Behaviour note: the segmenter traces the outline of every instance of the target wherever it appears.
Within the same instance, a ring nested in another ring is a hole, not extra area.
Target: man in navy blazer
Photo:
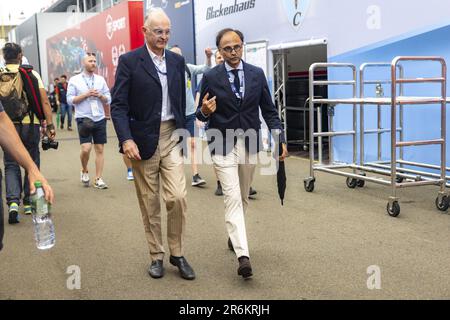
[[[183,255],[183,249],[186,214],[186,191],[183,159],[181,153],[181,147],[177,140],[171,139],[174,131],[185,127],[186,92],[185,87],[185,62],[183,57],[165,49],[170,35],[170,20],[161,8],[151,8],[142,28],[146,42],[144,46],[121,56],[119,60],[114,87],[112,92],[111,115],[120,145],[120,152],[124,153],[132,162],[134,180],[152,261],[148,271],[151,278],[161,278],[164,274],[163,261],[165,253],[162,240],[160,206],[160,180],[168,216],[167,221],[168,229],[167,234],[170,253],[170,263],[179,269],[181,277],[192,281],[196,275]]]
[[[205,74],[202,80],[200,103],[196,114],[198,119],[204,122],[209,121],[207,135],[215,171],[221,183],[224,195],[226,225],[229,237],[229,247],[233,249],[239,260],[238,274],[245,278],[252,276],[252,268],[250,263],[244,216],[248,206],[248,194],[253,177],[257,160],[257,153],[261,150],[262,144],[260,127],[259,110],[270,129],[279,131],[284,153],[280,157],[281,162],[288,155],[281,123],[272,100],[263,70],[242,61],[244,37],[240,31],[231,29],[224,29],[217,34],[216,44],[225,61]]]

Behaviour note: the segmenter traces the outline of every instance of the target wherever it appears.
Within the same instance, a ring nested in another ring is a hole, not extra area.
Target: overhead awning
[[[325,45],[327,44],[327,40],[326,38],[322,38],[320,39],[314,39],[306,40],[291,42],[282,43],[274,45],[269,46],[268,49],[272,51],[276,51],[295,48],[302,47],[320,45]]]

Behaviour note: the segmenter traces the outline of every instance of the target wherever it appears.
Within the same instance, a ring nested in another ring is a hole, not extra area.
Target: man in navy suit
[[[164,276],[163,260],[165,252],[162,243],[160,204],[160,179],[167,211],[167,234],[170,253],[170,263],[179,269],[181,277],[192,281],[196,275],[183,255],[184,234],[186,215],[186,191],[184,169],[181,147],[177,140],[171,139],[174,130],[185,128],[186,91],[185,86],[185,62],[183,57],[165,49],[170,35],[170,20],[161,8],[151,8],[142,28],[146,42],[145,46],[120,56],[112,95],[111,116],[118,136],[121,152],[131,159],[135,180],[134,180],[152,261],[148,271],[151,278],[160,278]]]
[[[217,34],[216,44],[226,63],[217,66],[205,74],[202,80],[202,86],[199,106],[196,114],[198,119],[204,122],[209,121],[209,128],[207,132],[213,162],[216,173],[221,183],[224,195],[226,225],[229,237],[229,246],[234,249],[239,261],[238,274],[245,278],[252,276],[252,268],[250,263],[244,216],[248,206],[248,196],[255,169],[257,154],[261,149],[262,143],[260,128],[259,108],[269,128],[281,132],[280,136],[283,148],[283,152],[280,158],[280,162],[284,160],[287,155],[287,149],[280,119],[272,100],[263,70],[242,61],[244,37],[240,31],[231,29],[224,29]]]

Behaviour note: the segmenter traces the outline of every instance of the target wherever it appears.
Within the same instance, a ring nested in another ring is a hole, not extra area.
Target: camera
[[[59,143],[57,141],[51,140],[46,136],[42,139],[42,149],[45,151],[51,148],[56,150],[58,147]]]

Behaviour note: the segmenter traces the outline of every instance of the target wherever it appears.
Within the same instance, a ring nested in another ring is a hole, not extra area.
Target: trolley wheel
[[[310,181],[304,181],[304,187],[306,192],[313,192],[314,190],[314,182],[316,181],[312,180],[308,180]]]
[[[346,180],[346,183],[347,187],[352,189],[356,188],[357,184],[358,184],[358,180],[357,179],[348,177]]]
[[[449,203],[449,197],[447,196],[443,196],[441,202],[439,202],[439,197],[437,197],[435,203],[438,210],[443,211],[447,211],[447,208],[448,210],[450,204]]]
[[[365,186],[365,180],[358,180],[357,183],[357,187],[362,188]],[[364,173],[359,174],[362,176],[366,176],[366,174]]]
[[[396,178],[396,182],[398,183],[402,183],[404,180],[404,178],[402,177],[397,176]]]
[[[389,202],[388,201],[387,208],[387,213],[392,217],[397,217],[400,213],[400,206],[398,202],[396,201],[394,201],[391,209],[390,206]]]

